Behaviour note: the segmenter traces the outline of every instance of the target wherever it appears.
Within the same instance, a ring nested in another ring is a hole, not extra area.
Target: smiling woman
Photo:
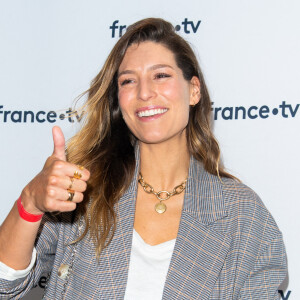
[[[203,76],[194,53],[188,43],[176,33],[172,25],[161,19],[149,18],[131,25],[112,50],[101,71],[92,82],[85,107],[86,114],[83,127],[69,142],[66,157],[64,137],[59,127],[53,129],[54,151],[42,170],[24,189],[21,196],[0,228],[0,294],[11,299],[18,299],[37,283],[43,273],[49,272],[48,286],[45,292],[45,299],[171,299],[279,299],[277,288],[286,275],[286,257],[281,233],[272,217],[256,194],[225,171],[220,162],[220,149],[211,129],[211,103]]]

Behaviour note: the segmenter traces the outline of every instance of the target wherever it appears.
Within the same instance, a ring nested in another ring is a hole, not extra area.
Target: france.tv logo
[[[201,20],[196,21],[192,21],[187,18],[185,18],[184,21],[180,22],[179,24],[174,26],[176,32],[182,31],[186,34],[197,33],[198,30],[201,23]],[[119,24],[119,20],[115,20],[109,28],[111,31],[111,38],[120,37],[125,33],[128,26]]]

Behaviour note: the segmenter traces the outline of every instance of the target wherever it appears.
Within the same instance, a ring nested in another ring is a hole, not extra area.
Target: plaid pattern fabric
[[[217,177],[206,172],[200,163],[191,157],[190,167],[180,225],[163,292],[162,300],[179,299],[208,299],[213,300],[222,299],[279,299],[277,288],[286,276],[287,269],[285,251],[281,233],[272,217],[256,194],[243,184],[230,179],[223,179],[223,185]],[[130,186],[115,207],[118,214],[117,230],[111,243],[103,252],[98,262],[95,256],[95,248],[88,237],[78,243],[75,261],[66,291],[64,299],[123,299],[126,287],[131,247],[139,165],[138,156],[135,174]],[[58,276],[58,269],[61,264],[70,264],[73,246],[68,243],[75,239],[78,225],[72,221],[72,213],[66,213],[56,217],[46,214],[43,220],[43,225],[36,243],[37,255],[36,266],[26,278],[13,281],[0,280],[0,299],[19,299],[30,289],[37,284],[41,274],[51,272],[50,280],[46,290],[45,299],[62,299],[64,280]]]

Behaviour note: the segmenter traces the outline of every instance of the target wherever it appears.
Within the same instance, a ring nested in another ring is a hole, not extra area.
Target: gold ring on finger
[[[69,196],[67,200],[68,201],[73,201],[74,195],[75,195],[74,191],[70,190],[68,190],[68,194]]]
[[[77,179],[79,179],[83,176],[82,175],[79,171],[75,171],[73,177]]]
[[[70,177],[70,180],[71,182],[68,188],[68,189],[72,189],[74,181],[74,178],[72,177]]]

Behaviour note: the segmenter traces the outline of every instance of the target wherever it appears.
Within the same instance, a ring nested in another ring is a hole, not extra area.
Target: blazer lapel
[[[230,237],[223,233],[216,231],[213,227],[213,223],[227,216],[222,195],[222,186],[217,177],[212,175],[205,171],[201,164],[192,157],[190,163],[189,176],[186,187],[184,203],[179,229],[174,249],[169,268],[163,294],[163,300],[172,299],[208,299],[224,263],[230,244]]]

